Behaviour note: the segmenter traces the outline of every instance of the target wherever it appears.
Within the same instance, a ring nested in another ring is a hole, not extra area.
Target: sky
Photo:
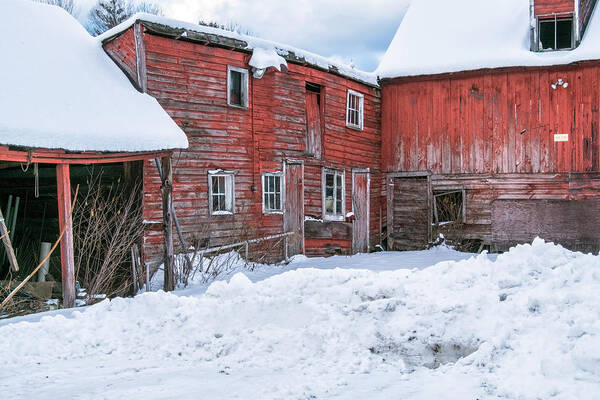
[[[409,0],[221,0],[156,0],[162,6],[165,16],[189,22],[214,21],[225,24],[232,22],[241,25],[257,36],[298,47],[346,63],[354,63],[357,68],[367,71],[375,70],[393,37],[408,5]],[[79,20],[83,21],[96,0],[75,0],[80,11]]]

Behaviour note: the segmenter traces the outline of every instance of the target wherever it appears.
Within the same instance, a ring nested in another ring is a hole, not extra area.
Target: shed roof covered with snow
[[[534,52],[530,50],[530,32],[533,22],[530,16],[530,0],[509,0],[493,1],[471,0],[442,1],[436,0],[413,0],[376,72],[380,78],[388,78],[446,73],[492,68],[564,65],[579,61],[600,59],[600,16],[596,8],[593,13],[586,31],[579,46],[572,50],[545,52]]]
[[[377,76],[373,73],[361,71],[352,66],[337,62],[322,56],[284,44],[218,28],[190,23],[145,13],[137,13],[119,25],[109,30],[98,37],[101,41],[105,42],[125,31],[137,22],[141,22],[149,30],[156,33],[181,39],[214,44],[220,46],[234,48],[254,53],[258,52],[259,57],[253,57],[260,67],[268,66],[279,67],[280,57],[290,62],[305,64],[340,75],[353,80],[373,86],[378,86]],[[264,64],[265,60],[272,64]]]
[[[137,91],[118,67],[104,52],[99,41],[91,36],[75,19],[61,8],[20,0],[1,0],[0,13],[4,18],[0,28],[0,74],[0,145],[34,148],[60,149],[72,151],[125,152],[148,152],[188,147],[186,135],[152,97]]]

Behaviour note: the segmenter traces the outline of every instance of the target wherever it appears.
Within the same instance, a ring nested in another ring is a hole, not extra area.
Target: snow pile
[[[200,370],[207,381],[207,369],[222,377],[221,398],[302,399],[314,398],[377,398],[430,399],[434,398],[591,399],[600,397],[600,257],[572,252],[538,239],[531,245],[518,246],[494,261],[483,255],[466,260],[443,262],[426,269],[388,271],[299,269],[253,284],[244,274],[237,274],[228,282],[214,282],[204,295],[184,297],[163,293],[148,293],[134,298],[105,301],[71,317],[46,317],[37,323],[15,323],[0,327],[0,349],[5,367],[0,376],[13,393],[27,393],[21,377],[9,371],[28,371],[27,379],[33,381],[36,374],[48,375],[46,368],[60,370],[71,365],[100,365],[106,378],[117,365],[142,365],[157,370],[179,365],[178,370]],[[185,399],[207,393],[207,386],[186,384],[179,380],[178,385],[187,387]]]
[[[183,34],[187,31],[202,33],[243,41],[247,44],[246,49],[250,50],[255,49],[274,49],[279,56],[285,57],[292,53],[297,57],[302,58],[308,64],[327,70],[334,70],[343,76],[365,83],[375,86],[378,86],[377,74],[361,71],[350,65],[344,64],[316,54],[287,45],[268,40],[258,38],[235,32],[228,31],[218,28],[194,24],[159,16],[143,13],[137,13],[117,26],[98,36],[98,40],[102,42],[111,38],[130,28],[136,21],[143,21],[167,26],[171,28],[184,30]]]
[[[428,0],[412,0],[396,34],[376,72],[381,78],[444,73],[490,68],[520,66],[541,66],[562,65],[584,60],[600,60],[600,15],[597,6],[594,11],[579,47],[571,51],[541,52],[530,52],[530,2],[526,0],[508,0],[496,1],[466,0],[450,1]]]
[[[0,13],[3,18],[0,27],[0,53],[2,57],[0,68],[2,79],[0,90],[0,145],[61,149],[73,151],[151,151],[187,147],[188,143],[184,133],[153,98],[136,90],[117,66],[105,53],[97,40],[90,36],[76,20],[61,8],[22,0],[1,0]]]
[[[260,70],[265,70],[270,67],[273,67],[281,72],[282,68],[287,69],[287,63],[285,59],[278,54],[274,48],[269,49],[259,48],[255,48],[253,51],[252,56],[249,62],[250,66]]]

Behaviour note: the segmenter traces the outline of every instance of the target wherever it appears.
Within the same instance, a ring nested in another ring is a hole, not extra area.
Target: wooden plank
[[[163,157],[161,161],[162,169],[162,184],[161,188],[162,198],[163,222],[164,236],[164,291],[174,291],[174,260],[173,237],[172,199],[173,170],[170,157]]]
[[[5,224],[5,221],[1,209],[0,212],[0,237],[4,246],[6,253],[10,266],[11,272],[18,272],[19,268],[18,264],[11,241],[10,237],[9,232]]]
[[[59,219],[59,226],[61,233],[64,228],[64,234],[61,240],[61,262],[62,284],[63,307],[68,308],[75,306],[75,300],[76,296],[73,240],[72,219],[70,218],[71,202],[70,168],[68,164],[60,164],[56,166],[57,176],[57,187]]]
[[[133,28],[135,45],[136,69],[137,80],[139,87],[143,93],[147,93],[147,78],[146,55],[144,40],[144,30],[143,26],[140,22],[136,22]]]

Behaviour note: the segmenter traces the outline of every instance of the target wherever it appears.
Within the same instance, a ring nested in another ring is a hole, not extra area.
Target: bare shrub
[[[108,297],[128,295],[132,283],[131,268],[131,248],[141,240],[143,234],[142,213],[140,198],[140,183],[131,185],[120,182],[114,182],[107,186],[102,183],[103,171],[92,171],[87,190],[75,209],[73,216],[73,228],[76,278],[91,296],[105,293]]]

